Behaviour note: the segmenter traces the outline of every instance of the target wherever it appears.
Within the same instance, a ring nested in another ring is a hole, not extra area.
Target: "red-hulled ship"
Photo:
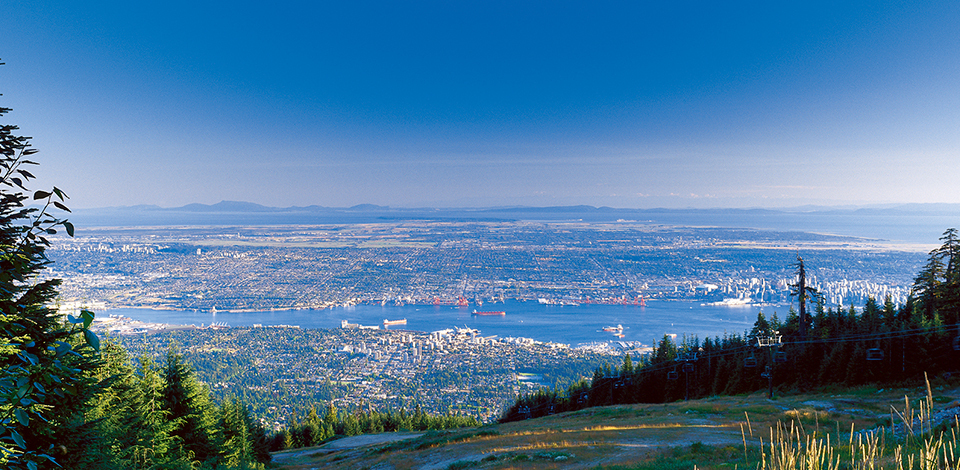
[[[479,312],[475,310],[471,313],[474,315],[493,316],[505,316],[505,312],[503,311],[487,311]]]

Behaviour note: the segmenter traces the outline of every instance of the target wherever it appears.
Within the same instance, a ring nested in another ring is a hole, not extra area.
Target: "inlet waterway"
[[[318,310],[288,310],[233,312],[208,312],[130,308],[109,309],[98,314],[122,315],[144,322],[200,326],[215,323],[231,326],[276,325],[294,325],[304,328],[339,328],[342,320],[357,324],[383,327],[384,320],[406,320],[407,324],[387,327],[392,330],[409,330],[427,332],[464,326],[480,330],[482,336],[525,337],[539,341],[563,343],[575,346],[588,343],[612,341],[637,341],[649,346],[667,334],[676,334],[678,339],[695,334],[701,339],[729,334],[741,334],[750,329],[761,310],[769,319],[775,312],[781,320],[786,318],[790,306],[714,306],[691,302],[650,300],[646,306],[589,304],[571,305],[547,305],[534,302],[509,300],[502,303],[487,303],[480,307],[472,305],[465,307],[443,305],[360,305]],[[621,338],[603,328],[622,326]],[[474,315],[474,310],[506,313],[502,315]]]

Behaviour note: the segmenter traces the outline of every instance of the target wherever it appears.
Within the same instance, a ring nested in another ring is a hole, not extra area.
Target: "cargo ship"
[[[480,312],[475,310],[471,313],[474,315],[493,316],[505,316],[505,312],[503,311],[486,311]]]
[[[383,324],[385,326],[404,325],[408,324],[406,319],[394,320],[390,320],[384,319]]]

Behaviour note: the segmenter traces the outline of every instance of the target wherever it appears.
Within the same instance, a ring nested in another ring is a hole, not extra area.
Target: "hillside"
[[[436,469],[479,468],[595,468],[599,467],[714,468],[755,467],[761,442],[770,443],[771,428],[780,423],[797,426],[807,433],[830,434],[832,442],[849,442],[851,425],[855,433],[900,421],[890,409],[904,410],[904,397],[909,396],[913,408],[928,394],[925,388],[881,389],[867,387],[838,393],[797,394],[769,400],[761,393],[743,396],[715,397],[667,404],[596,407],[529,420],[467,429],[419,434],[361,436],[330,442],[323,446],[276,453],[273,460],[280,468],[295,469],[321,468]],[[931,389],[935,412],[955,406],[960,390],[956,383],[944,383]],[[745,462],[744,449],[745,443],[749,460]]]

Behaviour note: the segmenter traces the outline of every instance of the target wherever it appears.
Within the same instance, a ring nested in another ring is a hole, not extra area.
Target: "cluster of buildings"
[[[697,229],[652,230],[648,227],[513,223],[406,223],[311,227],[296,229],[262,227],[241,235],[235,228],[115,230],[96,230],[72,239],[58,239],[48,253],[55,262],[46,275],[63,279],[61,294],[66,300],[98,300],[107,305],[206,310],[257,310],[328,307],[361,303],[396,304],[480,304],[504,299],[541,300],[552,303],[625,303],[648,299],[675,299],[719,302],[730,299],[769,304],[789,304],[795,254],[781,244],[744,246],[740,240],[751,232],[713,230],[709,239],[697,238]],[[852,246],[848,238],[834,248],[826,235],[805,253],[814,284],[832,305],[860,305],[870,296],[902,303],[926,254]]]
[[[210,384],[215,394],[243,396],[259,393],[256,412],[278,426],[306,407],[330,402],[342,410],[368,406],[381,410],[419,407],[434,413],[463,413],[494,421],[513,402],[520,391],[575,381],[605,361],[611,361],[610,356],[588,349],[565,348],[533,341],[484,340],[477,330],[456,329],[427,333],[407,331],[346,329],[322,330],[262,327],[257,328],[198,329],[187,331],[164,331],[148,335],[121,336],[116,338],[136,357],[143,353],[162,358],[170,344],[176,343],[187,361],[194,365],[200,379]],[[521,379],[526,372],[543,378],[538,383]],[[217,364],[209,371],[204,365]],[[228,363],[233,369],[223,370]]]

